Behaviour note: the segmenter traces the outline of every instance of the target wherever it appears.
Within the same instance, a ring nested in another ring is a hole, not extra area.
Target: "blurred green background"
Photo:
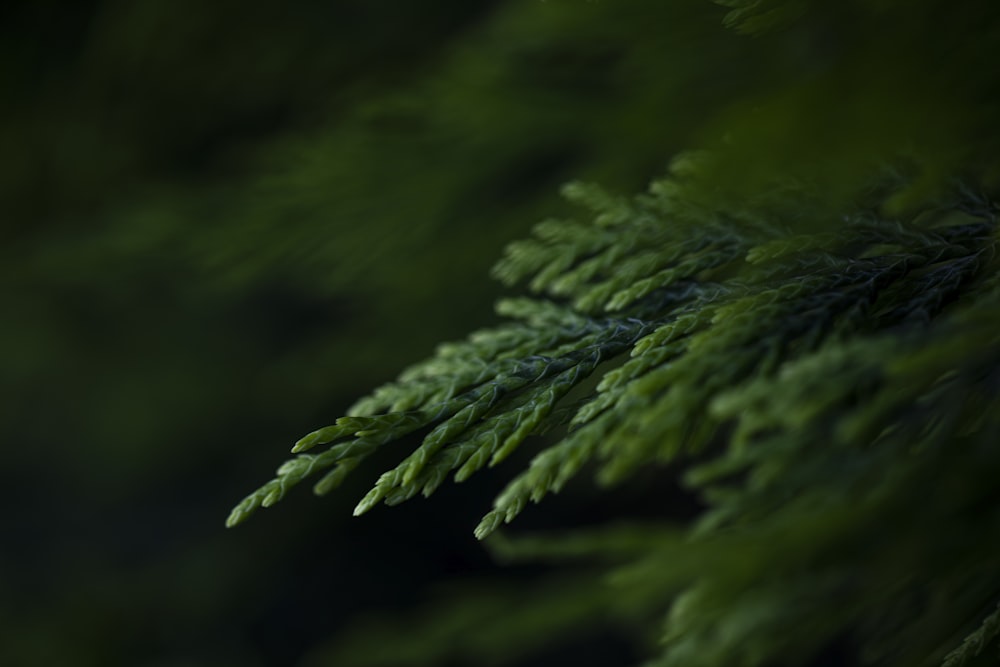
[[[465,573],[494,576],[494,567],[470,532],[504,477],[444,493],[434,501],[354,520],[349,511],[379,470],[376,463],[334,497],[317,502],[306,491],[237,531],[221,527],[231,505],[270,475],[296,437],[341,415],[353,399],[430,352],[437,343],[493,321],[491,305],[499,290],[487,273],[504,245],[544,216],[563,212],[557,186],[570,178],[595,179],[628,193],[661,172],[702,109],[740,84],[738,73],[709,85],[656,65],[685,46],[661,40],[662,22],[684,19],[695,31],[721,34],[719,9],[694,1],[669,10],[642,4],[374,0],[262,3],[175,0],[60,2],[5,3],[1,10],[0,271],[4,527],[0,555],[0,663],[7,665],[290,665],[312,652],[359,612],[421,603],[433,582]]]
[[[332,497],[317,501],[304,491],[232,532],[221,527],[231,505],[269,477],[297,437],[338,417],[355,398],[432,351],[434,345],[495,321],[490,308],[500,289],[487,276],[502,247],[546,216],[568,214],[557,187],[569,179],[595,180],[616,193],[639,192],[682,150],[731,141],[720,129],[759,94],[777,90],[817,105],[810,86],[845,62],[854,9],[833,9],[806,22],[806,30],[756,40],[721,27],[726,9],[706,1],[360,0],[259,3],[181,0],[4,2],[0,15],[0,413],[4,515],[0,546],[0,665],[263,665],[322,664],[329,639],[357,615],[421,605],[442,581],[538,576],[537,570],[504,575],[472,539],[472,528],[510,472],[484,473],[475,484],[445,488],[433,499],[352,520],[350,509],[399,448],[376,460]],[[624,490],[611,500],[560,499],[524,518],[525,526],[595,521],[641,503]],[[621,664],[631,656],[620,640],[596,632],[573,653],[576,665]],[[446,664],[479,664],[453,655]]]

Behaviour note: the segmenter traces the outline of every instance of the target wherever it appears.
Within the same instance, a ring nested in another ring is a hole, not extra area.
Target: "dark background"
[[[569,179],[596,180],[614,192],[634,193],[662,174],[676,152],[721,139],[710,120],[731,101],[778,81],[823,71],[844,46],[822,21],[807,39],[791,34],[764,43],[721,28],[724,9],[705,1],[655,2],[380,0],[262,3],[180,0],[61,2],[4,2],[0,14],[0,415],[3,443],[0,538],[0,663],[7,665],[262,665],[322,664],[327,645],[360,614],[421,608],[444,581],[532,581],[543,569],[497,567],[471,534],[495,494],[531,452],[462,486],[448,484],[432,498],[352,519],[350,511],[380,471],[397,462],[408,443],[390,446],[329,499],[314,499],[305,488],[233,531],[222,528],[231,505],[269,478],[296,438],[341,416],[352,401],[446,341],[495,321],[490,305],[502,291],[487,276],[502,247],[546,216],[576,214],[558,199],[558,186]],[[648,511],[650,495],[640,483],[595,500],[584,483],[523,516],[525,528],[595,523],[610,516]],[[635,656],[611,630],[540,646],[538,664],[622,664]],[[487,664],[455,655],[448,664]]]

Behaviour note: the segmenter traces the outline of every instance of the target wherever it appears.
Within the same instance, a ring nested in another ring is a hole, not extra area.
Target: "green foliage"
[[[448,344],[356,403],[347,415],[299,440],[275,477],[232,509],[228,526],[276,503],[307,478],[322,495],[366,469],[366,459],[392,444],[412,446],[359,501],[354,514],[432,494],[450,479],[463,483],[484,469],[515,460],[507,482],[473,531],[500,561],[554,560],[568,573],[532,590],[529,614],[502,592],[451,596],[419,614],[425,621],[413,629],[408,618],[358,624],[316,659],[337,664],[421,664],[451,659],[510,661],[553,637],[611,622],[626,630],[652,666],[803,665],[836,651],[844,662],[885,665],[982,664],[981,651],[997,637],[996,602],[999,596],[996,477],[1000,470],[1000,277],[995,118],[1000,108],[994,63],[1000,41],[1000,13],[993,3],[814,2],[810,0],[725,0],[725,24],[754,36],[755,90],[728,99],[690,133],[704,153],[682,153],[666,176],[637,197],[618,197],[595,185],[570,184],[563,193],[581,212],[574,218],[544,220],[527,239],[509,244],[493,277],[529,293],[497,302],[503,322]],[[604,487],[648,484],[650,512],[670,519],[539,537],[508,537],[499,529],[585,473]],[[634,103],[651,109],[678,95],[685,77],[653,39],[618,53],[608,72],[595,54],[593,85],[663,76],[662,99],[644,82]],[[698,14],[635,2],[574,10],[587,53],[600,54],[629,11],[641,11],[646,25],[628,24],[637,35]],[[496,33],[557,37],[546,29],[573,19],[561,9],[512,11]],[[700,506],[686,521],[659,504],[656,485],[677,481]],[[732,47],[709,36],[702,45],[707,62]],[[535,33],[520,22],[528,15],[546,18]]]
[[[904,402],[935,364],[966,368],[961,345],[983,346],[986,328],[962,324],[919,339],[920,319],[865,332],[848,312],[819,344],[855,343],[809,367],[805,342],[746,373],[711,358],[713,335],[738,337],[722,318],[769,281],[791,291],[794,278],[923,245],[916,237],[836,254],[846,213],[861,236],[861,217],[916,225],[978,198],[954,193],[956,179],[997,192],[999,3],[934,0],[489,0],[339,0],[249,4],[232,0],[12,0],[0,12],[0,308],[0,426],[8,513],[0,555],[0,588],[0,665],[285,665],[334,631],[317,664],[509,663],[548,650],[556,663],[602,663],[586,638],[609,633],[635,643],[635,655],[656,656],[668,603],[693,584],[628,586],[602,576],[649,555],[651,571],[672,570],[651,557],[659,549],[769,514],[767,498],[739,494],[743,476],[798,475],[805,450],[758,460],[748,450],[782,429],[808,429],[819,442],[838,430],[837,406],[869,395],[845,397],[811,372],[869,384],[899,354],[887,391]],[[499,249],[560,209],[556,185],[573,177],[625,194],[643,190],[679,150],[707,149],[675,162],[675,174],[638,202],[579,187],[569,194],[589,208],[574,222],[550,222],[502,262],[497,277],[541,290],[501,301],[502,323],[459,343],[358,405],[336,440],[304,450],[260,500],[274,502],[297,476],[338,492],[308,512],[304,489],[249,529],[220,533],[216,518],[273,465],[270,444],[309,424],[320,425],[438,343],[487,325],[500,288],[486,274]],[[948,554],[918,562],[932,539],[964,549],[980,509],[963,490],[926,521],[901,533],[897,573],[877,558],[839,561],[869,578],[896,581],[907,569],[928,588],[895,603],[962,617],[950,647],[969,634],[961,659],[979,665],[994,657],[988,604],[949,603]],[[882,304],[926,297],[927,325],[938,327],[986,290],[990,266],[942,275],[935,262],[896,278]],[[508,541],[502,529],[481,543],[498,558],[575,555],[581,564],[537,565],[492,570],[472,531],[485,513],[484,531],[521,510],[510,531],[651,516],[662,520],[554,540]],[[723,563],[711,550],[669,554],[681,578],[699,561],[771,573],[816,565],[759,547],[749,535]],[[496,580],[427,600],[426,581],[477,567]],[[439,485],[434,499],[350,520],[350,501],[396,502]],[[690,423],[655,414],[672,385]],[[989,403],[961,380],[940,385],[945,397]],[[850,428],[864,432],[897,405],[875,405]],[[938,361],[907,356],[932,343],[938,352],[956,334]],[[388,611],[369,622],[346,622],[372,605]],[[896,539],[888,518],[871,553]],[[719,583],[716,599],[725,607],[738,591]],[[795,596],[775,583],[774,608]],[[590,477],[619,487],[594,494]],[[784,320],[765,311],[759,330]],[[967,548],[971,564],[991,541]],[[798,369],[778,384],[783,361]],[[399,441],[374,444],[413,426]],[[436,403],[455,413],[425,414]],[[489,500],[510,482],[496,509]]]
[[[683,462],[685,485],[704,500],[705,511],[684,531],[650,537],[615,557],[616,596],[643,600],[669,617],[660,665],[763,665],[780,655],[783,663],[797,664],[846,633],[868,658],[895,665],[932,663],[1000,589],[993,559],[1000,544],[987,528],[998,519],[992,476],[999,470],[1000,269],[996,204],[966,188],[909,218],[888,219],[870,209],[845,212],[839,230],[807,235],[791,234],[758,210],[739,218],[689,204],[683,178],[672,177],[632,200],[613,197],[593,186],[571,185],[564,194],[587,210],[587,219],[542,222],[532,239],[512,244],[494,272],[508,284],[526,282],[536,297],[502,300],[497,310],[513,321],[440,347],[436,355],[357,403],[350,415],[301,439],[275,478],[235,507],[228,524],[238,524],[259,506],[270,506],[306,477],[325,471],[315,489],[324,494],[378,447],[416,432],[423,442],[395,468],[382,474],[354,513],[432,493],[451,475],[461,482],[485,465],[497,465],[534,434],[549,433],[528,467],[508,484],[475,531],[482,539],[592,465],[601,484],[618,484],[652,463]],[[569,551],[590,557],[619,543],[610,536]],[[518,553],[547,553],[546,542],[507,547]],[[568,544],[554,539],[556,553]]]

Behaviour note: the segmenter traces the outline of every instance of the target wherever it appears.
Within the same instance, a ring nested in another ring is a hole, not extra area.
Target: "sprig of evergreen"
[[[496,464],[543,424],[560,399],[604,362],[631,350],[632,360],[607,375],[571,419],[573,430],[562,444],[547,451],[497,502],[507,521],[519,512],[526,495],[537,498],[563,481],[599,448],[604,479],[615,480],[652,455],[666,461],[685,447],[694,450],[717,428],[705,408],[716,393],[817,349],[827,336],[849,337],[865,329],[892,327],[911,320],[929,321],[963,285],[980,275],[994,253],[992,220],[937,229],[882,222],[865,216],[850,222],[841,233],[779,239],[715,220],[669,225],[653,212],[658,206],[668,211],[661,187],[629,204],[612,199],[594,187],[567,187],[567,195],[595,209],[592,224],[545,222],[531,241],[513,244],[496,274],[509,283],[529,278],[532,290],[571,300],[573,310],[547,300],[503,300],[499,310],[521,322],[476,333],[463,343],[441,346],[436,357],[403,373],[399,381],[379,389],[352,408],[351,415],[298,441],[293,452],[331,444],[323,454],[303,454],[282,466],[277,477],[238,505],[229,522],[235,524],[259,505],[270,506],[305,477],[347,460],[355,464],[382,444],[429,427],[422,445],[396,469],[385,475],[359,507],[359,513],[387,496],[394,502],[437,487],[444,473],[458,467],[464,480],[487,459]],[[318,488],[325,492],[345,471],[337,468]],[[615,318],[584,317],[599,310],[615,311]],[[712,281],[728,269],[739,278]],[[751,265],[751,270],[732,271],[736,263]],[[433,476],[420,475],[431,461]]]
[[[315,490],[326,493],[381,445],[418,432],[423,441],[363,497],[355,513],[431,493],[450,476],[462,482],[483,467],[499,464],[532,435],[550,434],[527,468],[509,483],[474,532],[481,540],[592,465],[601,484],[618,483],[652,462],[685,461],[684,481],[707,507],[687,531],[648,532],[636,539],[600,533],[577,540],[500,542],[497,550],[520,554],[575,553],[592,559],[608,549],[617,593],[668,624],[658,665],[761,665],[778,655],[802,660],[847,631],[870,658],[901,666],[940,657],[980,606],[1000,591],[1000,577],[992,566],[998,542],[980,533],[999,517],[984,477],[1000,470],[1000,336],[1000,265],[996,204],[968,189],[906,218],[889,218],[872,208],[847,212],[839,229],[791,234],[760,209],[741,216],[691,203],[681,170],[632,201],[613,197],[593,186],[571,185],[565,194],[592,214],[587,221],[546,221],[529,240],[511,245],[495,272],[508,285],[523,282],[538,296],[501,300],[497,310],[511,321],[448,345],[356,404],[350,415],[299,440],[293,452],[328,446],[320,454],[300,453],[234,510],[228,523],[235,525],[260,506],[270,506],[304,478],[325,471]],[[926,594],[944,597],[932,607],[898,605],[897,601]],[[965,660],[971,648],[962,648],[947,660]],[[794,638],[786,634],[791,622],[801,627]]]

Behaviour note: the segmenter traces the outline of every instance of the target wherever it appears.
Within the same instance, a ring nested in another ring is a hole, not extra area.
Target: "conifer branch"
[[[526,504],[558,490],[589,461],[601,461],[600,480],[611,484],[650,459],[664,461],[702,449],[722,426],[747,410],[753,397],[766,396],[773,408],[798,419],[797,428],[812,422],[821,407],[776,408],[784,394],[773,386],[780,365],[788,382],[808,386],[809,377],[827,377],[815,367],[878,343],[856,337],[891,327],[926,325],[968,284],[981,280],[986,269],[996,270],[996,217],[954,224],[952,211],[924,213],[921,225],[857,214],[840,231],[781,237],[753,222],[724,221],[708,211],[678,207],[682,190],[661,181],[646,195],[629,202],[581,184],[566,187],[567,195],[597,213],[591,223],[547,221],[537,227],[533,240],[512,244],[495,273],[508,284],[527,279],[532,290],[572,301],[570,307],[548,299],[504,299],[497,312],[516,321],[472,334],[466,341],[442,345],[432,359],[414,366],[355,405],[348,416],[301,439],[274,479],[249,496],[233,512],[228,524],[238,523],[259,506],[272,506],[302,479],[335,466],[314,488],[320,494],[335,487],[377,447],[423,429],[422,443],[394,469],[383,474],[355,511],[362,514],[382,499],[393,505],[420,493],[428,495],[451,473],[461,482],[485,465],[497,465],[528,437],[569,421],[570,433],[537,455],[528,470],[511,483],[475,532],[481,538],[520,513]],[[559,402],[602,363],[628,351],[632,358],[603,375],[593,391],[567,411]],[[751,411],[739,419],[733,442],[742,447],[765,419]],[[869,431],[857,417],[840,425],[858,436]],[[693,468],[689,479],[708,480],[707,468]],[[320,444],[329,446],[321,454],[300,454]],[[671,210],[682,211],[672,224],[663,221]],[[604,309],[616,316],[595,318]],[[904,391],[897,402],[914,398]]]
[[[900,221],[864,211],[845,214],[841,229],[790,235],[758,211],[742,217],[688,200],[681,180],[665,180],[630,202],[578,183],[566,191],[595,213],[590,223],[546,221],[529,240],[511,245],[494,273],[508,284],[523,282],[538,296],[503,299],[496,308],[508,322],[439,347],[434,355],[355,404],[348,416],[301,439],[275,477],[234,508],[229,526],[275,503],[304,478],[323,472],[313,490],[325,494],[381,446],[412,434],[421,440],[395,467],[381,474],[354,513],[432,493],[450,477],[461,483],[486,466],[499,465],[534,435],[549,434],[524,470],[512,478],[473,532],[482,540],[590,467],[601,484],[617,484],[651,463],[685,462],[684,484],[706,507],[686,530],[587,534],[574,539],[496,542],[498,555],[585,555],[611,564],[610,580],[634,613],[661,614],[667,623],[662,653],[652,666],[760,664],[777,654],[804,658],[839,630],[864,619],[866,649],[874,656],[894,645],[907,656],[930,656],[944,637],[921,629],[927,621],[918,611],[887,619],[874,612],[912,586],[895,574],[906,549],[924,549],[924,528],[909,517],[926,489],[939,484],[941,497],[919,501],[956,549],[974,550],[968,509],[989,503],[982,486],[965,481],[1000,469],[995,443],[1000,440],[1000,237],[994,205],[957,198]],[[939,589],[964,590],[970,571],[930,550]],[[995,614],[944,663],[949,667],[964,664],[995,636]],[[975,561],[985,596],[1000,590],[1000,578]],[[794,639],[784,631],[791,622],[801,627]],[[891,543],[882,533],[885,525],[896,526]],[[967,607],[982,602],[981,596],[963,598]],[[829,553],[862,554],[831,561]]]

